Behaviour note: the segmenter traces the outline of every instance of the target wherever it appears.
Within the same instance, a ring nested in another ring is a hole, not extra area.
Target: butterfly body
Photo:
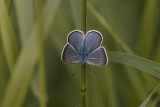
[[[84,33],[78,30],[75,30],[70,33],[69,32],[68,38],[68,42],[65,46],[62,53],[62,61],[69,63],[77,63],[81,62],[83,64],[87,63],[88,64],[98,66],[103,66],[107,64],[108,60],[107,54],[105,48],[101,46],[102,40],[102,36],[98,31],[92,30],[86,33],[86,35],[82,34]]]
[[[88,55],[85,47],[84,48],[84,44],[83,47],[79,54],[80,62],[83,64],[86,62],[87,58]]]

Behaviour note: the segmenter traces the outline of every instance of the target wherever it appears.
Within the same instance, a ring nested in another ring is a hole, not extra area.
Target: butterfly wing
[[[92,65],[99,66],[103,66],[107,64],[108,63],[108,59],[106,51],[104,47],[100,47],[98,48],[94,51],[92,52],[88,55],[86,63]]]
[[[99,47],[100,47],[100,46],[102,42],[102,36],[100,32],[93,30],[88,32],[87,33],[85,37],[84,44],[84,46],[87,54],[88,54],[93,51]]]
[[[83,33],[82,32],[78,30],[76,30],[72,31],[70,34],[69,32],[68,39],[68,43],[72,45],[75,50],[79,53],[81,52],[79,51],[81,51],[84,38]]]
[[[74,49],[72,45],[67,43],[64,48],[62,54],[62,61],[73,64],[75,63],[79,63],[80,62],[79,55],[75,49]]]

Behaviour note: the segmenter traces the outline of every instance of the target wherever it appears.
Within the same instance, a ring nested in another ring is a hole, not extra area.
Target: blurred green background
[[[70,31],[77,29],[81,30],[81,9],[82,0],[41,0],[36,2],[33,0],[0,0],[0,80],[0,107],[45,107],[46,104],[49,107],[80,107],[81,98],[80,95],[80,64],[66,64],[61,61],[61,54],[63,47],[66,43],[67,36]],[[87,65],[87,81],[86,85],[87,89],[87,107],[137,107],[142,104],[159,83],[160,77],[160,0],[87,0],[87,30],[97,30],[101,32],[103,36],[103,45],[107,50],[109,57],[109,62],[107,66],[103,67],[96,67]],[[156,107],[160,106],[160,98],[157,88],[151,98],[148,102],[147,107]],[[72,75],[74,71],[78,71],[73,76]]]

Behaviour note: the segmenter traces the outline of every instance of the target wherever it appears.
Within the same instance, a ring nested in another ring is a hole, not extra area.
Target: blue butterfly
[[[86,64],[97,66],[103,66],[107,64],[108,62],[108,57],[105,48],[101,46],[102,40],[103,39],[101,33],[95,30],[88,31],[85,36],[82,31],[77,30],[73,30],[75,31],[70,32],[68,36],[67,41],[68,41],[64,47],[63,51],[62,52],[62,61],[72,64],[79,63],[81,62],[83,64],[88,63]]]

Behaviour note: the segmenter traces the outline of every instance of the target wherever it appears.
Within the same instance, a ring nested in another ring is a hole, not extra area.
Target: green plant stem
[[[85,34],[86,32],[86,0],[82,0],[82,30]]]
[[[85,107],[86,103],[85,105],[85,96],[86,94],[85,95],[86,91],[86,74],[85,69],[86,71],[86,65],[85,64],[81,64],[81,107]]]
[[[86,93],[86,74],[85,76],[86,72],[86,68],[85,64],[81,64],[81,107],[85,107],[86,103],[86,99],[85,101],[86,97],[85,99]],[[86,31],[86,0],[82,0],[82,30],[84,33],[85,35]]]
[[[40,0],[35,0],[36,9],[37,19],[37,25],[38,23],[37,30],[38,45],[39,51],[38,55],[39,57],[39,79],[40,93],[39,104],[40,102],[40,107],[46,107],[46,99],[45,95],[46,97],[45,81],[45,71],[44,56],[44,45],[43,41],[44,43],[43,39],[44,35],[42,34],[44,34],[43,30],[42,15],[42,1]]]

